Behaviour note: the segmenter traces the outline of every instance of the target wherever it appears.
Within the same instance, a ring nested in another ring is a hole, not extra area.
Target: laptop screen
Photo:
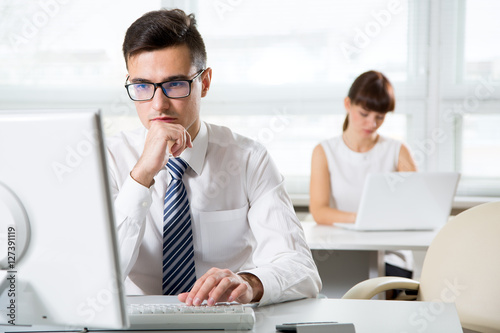
[[[390,173],[370,174],[365,183],[356,222],[357,227],[364,230],[433,230],[443,226],[449,218],[453,201],[459,178],[459,174],[455,172],[394,172]]]

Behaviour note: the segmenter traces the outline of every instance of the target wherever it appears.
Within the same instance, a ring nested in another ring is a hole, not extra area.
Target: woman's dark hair
[[[191,63],[199,70],[204,69],[206,65],[206,51],[204,42],[196,27],[196,22],[194,14],[187,15],[184,11],[177,9],[170,10],[162,9],[163,10],[152,11],[145,14],[134,22],[128,29],[125,36],[123,44],[123,53],[127,67],[129,58],[141,52],[157,50],[173,46],[185,45],[189,48],[191,56]]]
[[[360,106],[365,110],[374,111],[382,113],[386,113],[395,109],[395,100],[393,88],[389,80],[381,73],[377,71],[368,71],[357,77],[353,83],[348,93],[348,96],[352,104]],[[343,127],[343,131],[347,130],[348,122],[348,116],[346,116]]]

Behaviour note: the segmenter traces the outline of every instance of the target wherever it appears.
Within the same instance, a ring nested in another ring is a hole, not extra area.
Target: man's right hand
[[[149,187],[153,184],[153,180],[156,175],[168,162],[169,154],[171,154],[175,157],[179,156],[187,147],[192,148],[191,136],[182,125],[169,123],[160,121],[152,121],[146,139],[143,152],[137,163],[132,170],[130,174],[133,179],[143,185]]]

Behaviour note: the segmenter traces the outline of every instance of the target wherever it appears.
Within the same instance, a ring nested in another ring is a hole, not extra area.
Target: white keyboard
[[[152,330],[156,329],[167,330],[198,330],[202,329],[223,330],[249,330],[253,328],[255,321],[254,311],[251,307],[232,303],[234,304],[218,304],[214,306],[188,306],[181,304],[128,304],[127,309],[130,325],[129,329],[136,330]]]

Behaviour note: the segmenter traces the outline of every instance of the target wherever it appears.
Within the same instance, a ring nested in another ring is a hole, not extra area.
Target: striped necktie
[[[174,158],[172,157],[168,159],[167,167],[172,179],[167,189],[164,201],[163,230],[163,274],[162,289],[164,295],[175,295],[184,292],[189,291],[196,281],[192,229],[191,225],[190,208],[186,190],[182,181],[182,177],[188,165],[185,161],[180,158]]]

